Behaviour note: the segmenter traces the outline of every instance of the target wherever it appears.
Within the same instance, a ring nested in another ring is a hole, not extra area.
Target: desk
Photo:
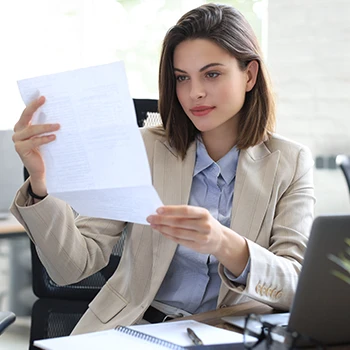
[[[6,219],[0,221],[0,239],[7,239],[9,248],[8,256],[9,276],[9,282],[7,290],[8,298],[8,308],[18,316],[25,316],[30,315],[31,307],[35,299],[32,289],[31,274],[31,265],[29,239],[24,228],[12,214]]]
[[[262,314],[266,314],[275,312],[274,309],[266,305],[256,301],[252,301],[232,306],[198,314],[186,317],[181,318],[181,320],[190,319],[194,320],[210,325],[241,333],[242,331],[241,329],[225,322],[220,318],[227,316],[239,316],[246,315],[250,313]],[[327,350],[350,350],[350,343],[349,345],[327,346]],[[265,350],[265,345],[263,345],[253,349],[254,350]],[[177,322],[175,320],[168,322]],[[314,348],[307,348],[311,350]]]
[[[250,313],[264,314],[273,313],[274,309],[266,305],[256,301],[250,301],[245,303],[244,303],[219,309],[190,316],[181,318],[181,320],[190,319],[210,325],[218,327],[236,331],[240,331],[240,329],[223,321],[221,318],[227,316],[239,316],[246,315]]]
[[[23,227],[11,213],[8,218],[0,220],[0,239],[3,238],[15,238],[22,237],[26,236],[26,233]]]

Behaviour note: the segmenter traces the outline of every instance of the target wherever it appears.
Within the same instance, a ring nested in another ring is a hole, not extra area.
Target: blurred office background
[[[260,40],[275,89],[277,100],[277,132],[309,146],[317,162],[315,169],[316,214],[349,213],[350,205],[349,193],[344,176],[334,162],[336,154],[350,154],[350,67],[348,63],[350,56],[350,2],[346,0],[229,0],[218,2],[230,4],[238,8],[249,20]],[[166,32],[184,12],[209,1],[194,0],[13,0],[0,3],[0,40],[2,48],[0,71],[0,86],[1,106],[0,129],[12,129],[24,107],[17,88],[17,80],[35,76],[121,60],[125,63],[131,95],[136,98],[157,98],[158,91],[157,86],[159,55],[162,40]],[[30,290],[30,256],[28,240],[24,239],[15,243],[0,239],[0,311],[9,308],[11,297],[10,285],[17,285],[11,270],[15,260],[21,287],[17,292],[18,321],[0,338],[0,349],[27,349],[31,305],[35,299]],[[9,261],[9,255],[14,248],[16,253]],[[4,169],[0,163],[0,173]],[[0,184],[0,197],[3,192]]]

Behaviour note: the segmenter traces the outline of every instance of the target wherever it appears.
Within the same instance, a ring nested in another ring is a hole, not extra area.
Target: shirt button
[[[228,306],[225,304],[223,304],[219,307],[222,308],[226,308]]]

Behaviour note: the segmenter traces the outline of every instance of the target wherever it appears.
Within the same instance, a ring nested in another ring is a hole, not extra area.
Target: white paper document
[[[33,124],[58,123],[62,126],[56,133],[56,140],[40,148],[45,162],[48,193],[65,201],[82,215],[147,224],[146,217],[154,212],[162,203],[152,184],[149,166],[143,140],[137,125],[135,111],[132,99],[129,93],[125,70],[122,61],[108,64],[27,79],[18,81],[18,85],[23,101],[27,106],[33,99],[42,95],[46,97],[46,102],[33,118]]]

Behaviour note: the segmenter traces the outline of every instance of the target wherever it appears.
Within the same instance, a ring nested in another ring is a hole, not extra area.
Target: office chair
[[[32,310],[32,319],[30,339],[30,350],[38,349],[32,345],[35,340],[69,335],[79,320],[87,309],[89,304],[116,269],[119,263],[123,248],[126,232],[124,231],[120,240],[113,250],[108,265],[98,272],[77,283],[65,286],[60,286],[53,282],[42,264],[37,254],[34,244],[31,241],[32,276],[33,292],[39,298],[34,304]],[[158,112],[158,101],[147,99],[133,99],[137,118],[138,127],[156,125],[162,124]],[[24,167],[24,178],[27,179],[29,175]]]
[[[343,173],[345,177],[348,186],[349,194],[350,192],[350,156],[344,155],[338,155],[336,158],[336,164],[339,166]]]
[[[133,99],[137,118],[137,122],[139,127],[148,126],[152,126],[161,125],[162,123],[158,110],[158,100],[152,99]]]
[[[16,319],[16,315],[12,312],[8,312],[0,311],[0,335],[4,332],[6,328],[12,324],[15,320]]]

